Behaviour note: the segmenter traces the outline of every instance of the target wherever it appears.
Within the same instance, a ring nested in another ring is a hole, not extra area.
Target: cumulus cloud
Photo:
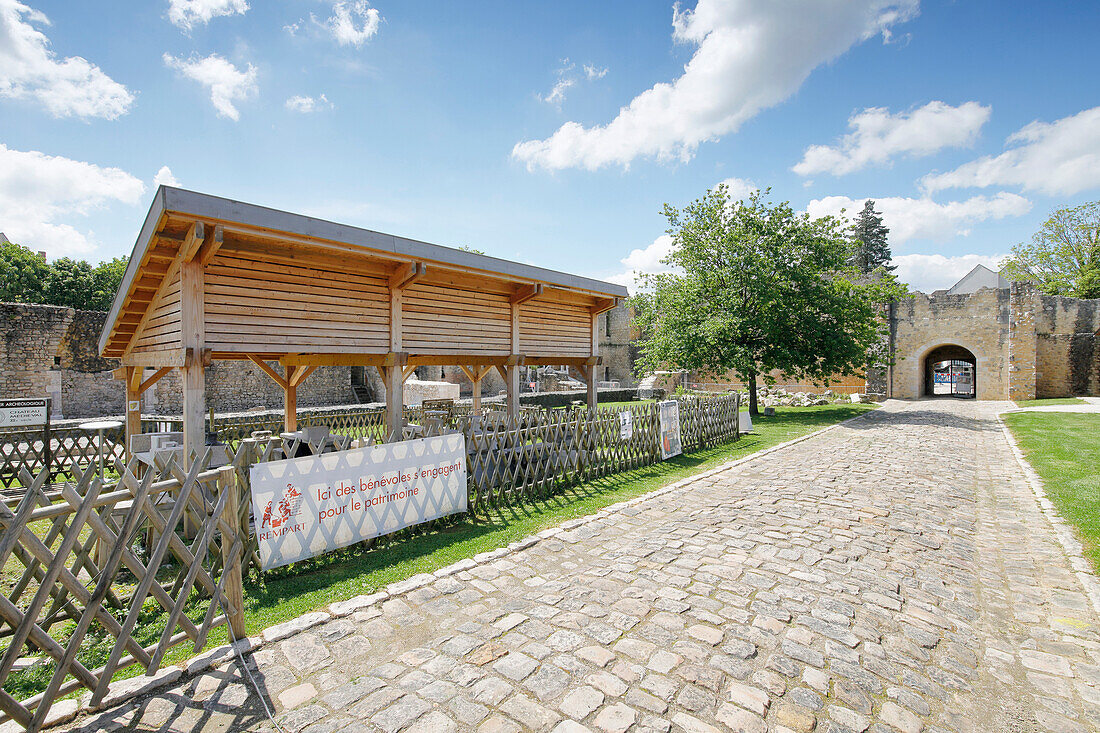
[[[931,192],[953,188],[1004,186],[1018,186],[1025,191],[1035,191],[1052,196],[1069,196],[1085,190],[1100,187],[1100,107],[1095,107],[1050,123],[1032,122],[1006,139],[1007,150],[1000,155],[983,157],[965,164],[949,172],[925,176],[921,182],[924,189]]]
[[[914,110],[892,114],[886,108],[868,108],[850,117],[848,126],[854,131],[841,138],[836,146],[814,145],[806,149],[802,160],[791,170],[802,176],[826,173],[840,176],[873,165],[884,165],[900,154],[915,157],[928,156],[944,148],[970,146],[990,116],[991,108],[973,101],[954,107],[939,101],[933,101]]]
[[[352,45],[360,47],[376,35],[380,27],[381,19],[379,11],[371,6],[366,0],[354,0],[333,3],[333,15],[321,24],[329,30],[336,41],[341,45]]]
[[[246,0],[169,0],[168,18],[173,24],[188,31],[196,24],[206,24],[215,17],[235,15],[243,15],[250,9]]]
[[[107,167],[38,152],[13,150],[0,143],[0,224],[10,239],[35,250],[45,250],[53,257],[87,254],[95,248],[88,236],[67,222],[75,216],[83,215],[114,202],[137,204],[146,189],[140,180],[119,168]]]
[[[239,112],[234,103],[257,93],[257,70],[250,62],[243,72],[227,60],[216,54],[205,57],[193,56],[185,61],[165,53],[163,58],[166,65],[177,70],[185,76],[209,88],[211,100],[219,116],[226,117],[235,121],[239,119]]]
[[[895,273],[900,281],[908,284],[912,290],[928,293],[949,288],[978,265],[984,265],[995,271],[999,270],[999,263],[1006,255],[988,255],[966,254],[951,257],[938,254],[910,254],[893,257],[892,264],[897,266]]]
[[[164,165],[158,170],[153,179],[153,183],[154,187],[162,185],[174,187],[178,187],[180,184],[168,166]]]
[[[700,0],[694,10],[673,9],[673,40],[696,46],[694,54],[676,81],[659,83],[634,98],[609,124],[587,127],[570,120],[547,139],[517,142],[511,154],[530,169],[541,167],[552,170],[581,167],[592,170],[615,164],[626,166],[638,156],[688,160],[700,143],[728,134],[762,110],[778,104],[795,92],[813,69],[843,54],[852,46],[884,32],[916,14],[919,0],[793,0],[779,4],[769,0]]]
[[[895,245],[914,239],[927,239],[941,241],[968,234],[973,224],[988,220],[996,220],[1024,215],[1031,209],[1031,201],[1013,193],[1000,192],[991,197],[977,196],[961,201],[938,203],[929,198],[883,197],[874,199],[878,211],[882,212],[884,222],[890,229],[889,241]],[[840,216],[842,208],[848,218],[853,217],[862,209],[866,199],[855,199],[843,196],[832,196],[810,201],[805,211],[815,218],[827,215]]]
[[[55,117],[75,116],[85,118],[97,117],[115,119],[128,112],[135,96],[123,85],[113,80],[97,66],[79,56],[60,58],[50,49],[50,41],[36,26],[49,26],[50,22],[46,15],[16,0],[0,0],[0,97],[35,100]]]
[[[746,199],[760,188],[751,181],[743,178],[732,177],[723,180],[719,184],[725,184],[731,201],[736,201]]]
[[[289,110],[305,114],[315,112],[324,109],[331,109],[335,106],[327,99],[326,95],[322,93],[317,97],[296,95],[287,99],[285,105]]]
[[[620,260],[626,271],[602,279],[626,286],[632,291],[637,290],[640,285],[638,274],[652,274],[673,271],[669,266],[660,261],[672,251],[672,236],[665,234],[658,237],[650,244],[643,248],[635,248],[625,257]]]

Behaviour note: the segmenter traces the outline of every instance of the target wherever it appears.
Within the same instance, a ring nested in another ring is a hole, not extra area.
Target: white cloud
[[[602,78],[607,75],[609,69],[605,67],[601,68],[591,64],[585,64],[583,67],[586,77],[590,80],[597,80]]]
[[[549,138],[516,143],[512,155],[531,169],[541,167],[552,170],[577,167],[593,170],[608,165],[627,165],[638,156],[652,156],[661,159],[690,159],[698,145],[733,131],[762,110],[778,104],[795,92],[814,68],[837,57],[854,45],[916,15],[919,0],[792,0],[780,4],[770,0],[700,0],[694,10],[673,9],[674,40],[695,45],[696,51],[685,67],[683,75],[671,83],[661,82],[634,98],[610,123],[587,128],[573,120],[564,124]]]
[[[658,237],[650,244],[643,248],[633,249],[621,262],[625,267],[625,271],[601,279],[626,286],[632,291],[637,290],[641,284],[637,274],[652,274],[673,271],[669,266],[660,261],[672,251],[672,236],[665,234]]]
[[[305,114],[315,112],[326,108],[331,109],[335,106],[327,99],[326,95],[322,93],[317,97],[296,95],[287,99],[285,105],[289,110]]]
[[[926,293],[949,288],[979,264],[984,265],[995,271],[999,270],[999,263],[1006,255],[986,255],[968,254],[948,257],[943,255],[910,254],[893,257],[892,264],[897,266],[895,273],[900,281],[908,284],[911,289]]]
[[[1031,209],[1031,201],[1016,194],[1000,192],[991,197],[976,196],[963,201],[939,203],[927,198],[884,197],[874,199],[876,209],[882,213],[884,223],[890,229],[889,240],[893,246],[913,239],[928,239],[942,241],[969,234],[970,226],[981,221],[994,220],[1024,215]],[[843,196],[832,196],[810,201],[805,211],[815,218],[827,215],[840,215],[843,208],[847,217],[854,217],[862,208],[867,199],[855,199]]]
[[[540,98],[544,102],[560,107],[565,97],[565,92],[577,82],[574,78],[559,77],[550,93]]]
[[[163,58],[166,65],[179,71],[187,77],[208,87],[210,91],[211,100],[219,116],[226,117],[235,121],[239,119],[239,112],[234,103],[257,93],[257,69],[250,63],[245,71],[241,71],[229,61],[216,54],[205,57],[193,56],[187,60],[177,58],[165,53]]]
[[[1050,123],[1032,122],[1009,137],[1006,142],[1007,151],[997,156],[987,156],[967,163],[950,172],[925,176],[920,183],[929,192],[953,188],[1001,186],[1018,186],[1025,191],[1035,191],[1054,196],[1069,196],[1085,190],[1100,187],[1100,107],[1095,107]]]
[[[365,0],[341,0],[334,3],[332,16],[322,23],[315,18],[313,20],[328,29],[336,41],[341,45],[352,45],[360,47],[375,36],[379,29],[381,21],[380,13]]]
[[[742,178],[732,177],[723,180],[719,184],[725,184],[731,201],[739,201],[747,198],[760,189],[752,181]]]
[[[944,148],[970,146],[990,116],[991,108],[975,102],[967,102],[955,108],[939,101],[933,101],[912,111],[891,114],[886,108],[868,108],[850,117],[848,126],[854,131],[843,137],[836,146],[814,145],[806,149],[802,160],[791,170],[802,176],[824,173],[842,175],[859,170],[869,165],[883,165],[899,154],[917,157],[930,155]]]
[[[154,187],[162,185],[174,187],[179,187],[179,182],[173,174],[169,167],[166,165],[160,168],[153,178],[153,183]]]
[[[0,97],[35,100],[55,117],[77,116],[84,118],[96,117],[115,119],[128,112],[135,96],[123,85],[113,80],[98,67],[80,56],[60,58],[49,48],[50,40],[32,24],[50,26],[50,21],[44,14],[16,0],[0,0]]]
[[[246,0],[169,0],[168,16],[170,21],[177,26],[189,31],[195,24],[206,24],[215,17],[228,16],[236,14],[243,15],[250,9]]]
[[[144,183],[122,170],[33,151],[13,150],[0,143],[0,227],[10,239],[34,250],[45,250],[53,257],[72,255],[85,255],[95,248],[86,234],[79,231],[69,223],[60,223],[115,202],[137,204],[145,191]]]

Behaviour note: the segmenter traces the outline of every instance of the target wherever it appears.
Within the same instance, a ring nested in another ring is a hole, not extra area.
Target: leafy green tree
[[[874,209],[875,201],[868,199],[850,228],[853,250],[852,259],[855,266],[865,275],[870,275],[880,268],[888,272],[897,268],[889,264],[892,256],[888,240],[889,229],[884,225],[881,214]]]
[[[1051,295],[1063,295],[1081,298],[1100,298],[1100,201],[1054,211],[1033,236],[1031,242],[1018,244],[1012,248],[1012,255],[1001,262],[1001,274],[1009,280],[1034,282],[1041,291]]]
[[[123,256],[110,260],[103,261],[94,268],[92,275],[92,295],[89,301],[89,309],[108,311],[120,285],[129,261],[128,257]]]
[[[94,287],[93,269],[86,261],[61,258],[51,263],[44,290],[44,303],[52,305],[69,307],[79,309],[89,309]]]
[[[10,242],[0,242],[0,301],[34,303],[43,302],[45,283],[49,273],[49,268],[45,261],[36,253],[18,244]]]
[[[641,335],[639,366],[643,370],[678,368],[719,375],[732,371],[749,385],[750,413],[758,414],[756,395],[757,380],[775,370],[795,378],[823,382],[838,374],[860,373],[883,345],[884,327],[880,304],[905,294],[888,272],[877,278],[864,278],[851,264],[849,242],[840,222],[832,217],[813,220],[806,215],[796,215],[787,203],[770,204],[757,192],[745,201],[731,202],[725,185],[720,185],[681,211],[667,204],[664,208],[674,246],[664,261],[674,271],[645,277],[645,288],[631,300]]]

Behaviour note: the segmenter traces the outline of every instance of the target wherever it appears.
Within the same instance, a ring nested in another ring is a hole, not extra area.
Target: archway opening
[[[952,344],[936,347],[926,355],[924,362],[924,388],[923,392],[925,396],[971,398],[976,398],[976,356],[966,348]]]

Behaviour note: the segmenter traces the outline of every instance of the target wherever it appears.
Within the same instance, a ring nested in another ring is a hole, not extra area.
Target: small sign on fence
[[[679,415],[679,403],[675,400],[658,402],[659,412],[659,424],[661,444],[661,451],[662,461],[682,453],[681,433]]]
[[[451,433],[439,436],[385,444],[289,460],[260,463],[250,468],[253,513],[262,569],[267,570],[330,551],[403,528],[467,510],[467,458],[463,433]]]
[[[39,426],[47,423],[48,407],[48,399],[43,398],[39,399],[0,399],[0,427],[12,427]]]
[[[633,422],[632,413],[628,411],[623,411],[619,413],[620,427],[620,440],[628,441],[633,438]]]

